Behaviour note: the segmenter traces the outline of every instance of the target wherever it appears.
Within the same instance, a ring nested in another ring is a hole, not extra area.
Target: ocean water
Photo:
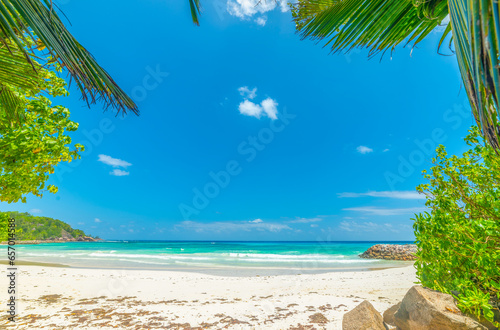
[[[266,275],[319,273],[337,271],[355,271],[404,266],[412,263],[400,261],[391,261],[359,258],[359,255],[371,246],[377,244],[408,244],[413,242],[226,242],[216,241],[212,242],[160,241],[104,241],[102,242],[84,242],[54,243],[34,245],[17,245],[17,260],[30,262],[53,263],[74,267],[97,268],[136,269],[191,271],[219,275]]]

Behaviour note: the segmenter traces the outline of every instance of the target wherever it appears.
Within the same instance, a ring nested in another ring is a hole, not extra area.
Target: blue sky
[[[2,210],[17,210],[60,219],[92,234],[112,239],[222,240],[413,240],[411,216],[424,209],[424,201],[414,191],[415,186],[423,182],[421,171],[429,167],[435,146],[442,142],[454,153],[465,151],[462,139],[473,122],[454,56],[439,56],[436,49],[440,34],[438,30],[415,49],[398,47],[393,54],[368,60],[366,50],[355,51],[347,55],[330,55],[328,50],[295,34],[290,12],[272,1],[257,10],[249,0],[204,2],[200,28],[192,25],[187,1],[125,0],[121,2],[63,0],[58,3],[72,23],[70,30],[114,78],[137,102],[142,115],[115,116],[111,111],[103,113],[101,104],[87,108],[75,88],[70,88],[72,96],[54,101],[68,107],[81,128],[72,137],[74,142],[86,144],[86,150],[81,161],[59,167],[49,182],[60,188],[56,195],[46,194],[42,199],[29,197],[26,204],[1,204]]]

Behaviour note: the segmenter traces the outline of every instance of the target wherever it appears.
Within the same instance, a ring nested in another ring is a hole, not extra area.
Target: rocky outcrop
[[[456,305],[454,299],[451,295],[428,289],[421,286],[413,286],[406,294],[398,310],[394,315],[395,323],[398,329],[405,330],[425,330],[429,329],[452,330],[486,330],[487,328],[461,312]]]
[[[476,319],[462,313],[458,308],[453,296],[419,286],[413,286],[406,294],[403,300],[390,308],[383,313],[383,317],[378,313],[368,301],[363,302],[352,310],[344,315],[342,326],[344,330],[365,330],[369,329],[378,330],[394,329],[401,330],[485,330],[499,329],[489,322],[485,321],[478,322]]]
[[[383,313],[383,320],[386,324],[387,325],[395,327],[396,326],[395,321],[394,315],[400,307],[401,303],[401,302],[391,307]]]
[[[410,261],[416,259],[415,254],[417,250],[417,246],[413,244],[400,245],[392,244],[378,244],[371,247],[366,251],[360,255],[358,255],[362,258],[375,259],[400,260]]]
[[[343,315],[342,330],[386,330],[381,314],[373,307],[371,303],[365,300],[351,311]]]

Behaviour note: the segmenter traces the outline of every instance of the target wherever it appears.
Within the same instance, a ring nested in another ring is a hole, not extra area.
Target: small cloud
[[[256,219],[248,222],[255,223],[261,223],[264,221],[260,219]]]
[[[268,97],[269,98],[267,98],[261,102],[261,107],[262,105],[263,110],[267,115],[270,118],[274,120],[277,119],[277,107],[278,103],[274,100]]]
[[[98,223],[101,223],[102,222],[99,218],[95,218],[94,221],[94,222]]]
[[[263,110],[261,106],[252,102],[253,101],[245,100],[244,101],[240,103],[239,108],[238,108],[240,113],[244,115],[256,117],[256,118],[260,119],[260,118],[262,114]]]
[[[278,104],[276,101],[269,97],[265,99],[259,104],[249,100],[255,98],[257,89],[256,87],[250,90],[247,85],[242,87],[238,88],[239,93],[245,99],[239,105],[238,109],[241,114],[255,117],[259,119],[264,114],[268,117],[274,120],[277,119],[277,108]]]
[[[277,119],[277,107],[278,103],[274,100],[270,98],[266,98],[268,99],[263,100],[260,105],[253,102],[249,100],[245,100],[239,104],[239,112],[244,115],[251,116],[259,119],[264,114],[273,120]]]
[[[85,225],[85,223],[83,222],[79,222],[76,224],[81,225]]]
[[[255,21],[258,25],[265,26],[265,25],[267,21],[267,17],[263,16],[264,17],[259,17],[256,19],[255,20]]]
[[[368,222],[346,221],[342,221],[339,225],[339,229],[343,231],[354,232],[386,232],[388,231],[396,233],[400,231],[389,223],[380,224],[372,222]],[[400,224],[399,228],[404,228],[404,226]]]
[[[383,151],[384,153],[390,151],[390,149],[384,149]]]
[[[228,0],[227,5],[227,10],[230,15],[238,17],[242,20],[246,20],[250,19],[253,15],[263,14],[269,11],[271,11],[279,7],[281,12],[287,12],[289,8],[286,0],[268,0],[264,1],[258,0]],[[259,24],[257,21],[256,19],[257,24]]]
[[[308,223],[319,222],[323,220],[320,218],[297,218],[297,219],[289,221],[286,222],[291,223]]]
[[[99,155],[98,156],[98,161],[99,161],[105,164],[115,167],[121,167],[126,168],[132,165],[132,164],[123,160],[111,157],[111,156],[101,154]]]
[[[34,208],[36,209],[31,209],[29,212],[32,214],[37,214],[42,213],[42,210],[38,209]]]
[[[418,213],[428,210],[426,207],[403,208],[392,208],[370,207],[355,207],[353,208],[346,208],[341,210],[346,211],[352,211],[371,214],[373,215],[384,216],[402,215]]]
[[[131,173],[129,172],[118,169],[115,169],[109,173],[114,176],[127,176]]]
[[[287,225],[276,223],[264,223],[261,219],[261,222],[251,221],[239,221],[217,222],[206,223],[190,221],[184,221],[174,227],[181,228],[194,231],[198,233],[203,232],[214,232],[218,233],[240,231],[244,231],[249,232],[254,230],[259,231],[279,232],[285,230],[293,230]]]
[[[369,196],[370,197],[380,197],[384,198],[403,199],[419,199],[417,200],[425,199],[424,195],[420,194],[416,191],[370,191],[366,193],[352,193],[348,192],[338,193],[338,198],[356,198]]]
[[[315,228],[319,226],[316,224],[311,224],[310,227]]]
[[[239,88],[238,89],[238,90],[241,96],[242,96],[246,99],[252,99],[256,97],[257,88],[255,86],[254,88],[250,90],[248,86],[244,86]]]
[[[364,154],[370,153],[373,152],[373,149],[365,146],[358,146],[356,149],[359,153]]]

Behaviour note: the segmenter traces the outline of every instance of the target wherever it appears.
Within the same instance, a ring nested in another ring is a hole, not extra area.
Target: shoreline
[[[68,267],[28,266],[19,267],[18,319],[13,329],[48,327],[58,329],[77,327],[110,329],[115,328],[131,329],[146,328],[189,329],[193,328],[218,329],[226,327],[230,329],[291,329],[295,328],[304,329],[341,329],[342,315],[366,299],[370,301],[378,311],[382,312],[401,300],[416,279],[414,266],[370,271],[291,275],[241,277],[219,276],[177,271],[128,270],[118,269],[88,269]],[[315,323],[317,314],[323,315],[327,323]],[[3,314],[0,318],[0,325],[6,325],[6,318]],[[0,292],[0,299],[6,298],[7,292]]]
[[[33,240],[17,241],[13,241],[16,243],[12,246],[19,245],[37,245],[41,244],[62,243],[93,243],[104,242],[104,240],[80,240],[75,239],[71,240]],[[1,241],[0,245],[9,245],[9,241]]]
[[[401,265],[392,267],[384,266],[379,267],[341,268],[327,268],[329,269],[316,268],[304,269],[306,268],[274,267],[233,267],[229,266],[209,267],[179,267],[159,268],[150,267],[146,268],[138,266],[134,267],[129,266],[125,267],[117,267],[108,266],[104,267],[96,265],[94,266],[86,266],[62,264],[62,263],[16,260],[16,266],[23,266],[54,267],[61,268],[82,269],[121,270],[129,270],[190,273],[226,277],[242,277],[265,276],[277,276],[310,275],[335,273],[354,272],[369,272],[403,268],[413,266],[414,262],[401,261]],[[8,265],[8,260],[0,260],[0,265]],[[296,271],[290,274],[290,270]],[[281,273],[284,271],[288,271],[288,273]]]

